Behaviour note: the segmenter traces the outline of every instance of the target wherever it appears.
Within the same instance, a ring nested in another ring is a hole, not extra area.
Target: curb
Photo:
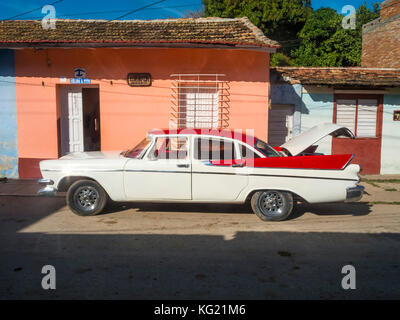
[[[50,197],[42,196],[39,195],[35,193],[34,194],[30,194],[12,193],[0,193],[0,197],[32,197],[49,198],[54,198],[65,197],[65,194],[58,194]]]

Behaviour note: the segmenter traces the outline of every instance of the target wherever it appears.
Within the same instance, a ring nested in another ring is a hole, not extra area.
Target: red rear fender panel
[[[262,158],[238,160],[210,161],[214,165],[226,166],[245,162],[246,166],[252,167],[267,168],[286,168],[309,169],[326,169],[339,170],[345,168],[352,158],[353,155],[349,154],[342,155],[326,155],[281,157]]]

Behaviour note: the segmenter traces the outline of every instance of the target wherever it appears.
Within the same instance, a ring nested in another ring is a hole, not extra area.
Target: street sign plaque
[[[152,82],[151,74],[149,73],[128,73],[127,78],[127,82],[129,86],[134,87],[142,87],[151,86]]]

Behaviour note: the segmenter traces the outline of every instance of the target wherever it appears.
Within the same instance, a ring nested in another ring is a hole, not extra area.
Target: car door
[[[208,137],[194,137],[193,141],[192,158],[192,196],[193,200],[208,201],[225,202],[234,201],[240,193],[248,184],[248,168],[237,166],[237,164],[219,165],[212,165],[210,161],[217,161],[222,160],[227,161],[240,158],[237,148],[236,143],[231,139]]]
[[[128,161],[125,167],[124,174],[124,183],[126,196],[127,200],[191,200],[191,173],[189,141],[188,137],[184,136],[158,136],[143,159],[133,159]]]

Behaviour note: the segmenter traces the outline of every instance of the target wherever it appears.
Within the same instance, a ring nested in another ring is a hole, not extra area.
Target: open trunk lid
[[[343,136],[348,137],[354,139],[355,137],[351,130],[346,127],[331,123],[325,123],[313,127],[290,140],[280,146],[290,152],[291,156],[296,156],[302,153],[308,148],[320,140],[328,135],[335,137]]]

